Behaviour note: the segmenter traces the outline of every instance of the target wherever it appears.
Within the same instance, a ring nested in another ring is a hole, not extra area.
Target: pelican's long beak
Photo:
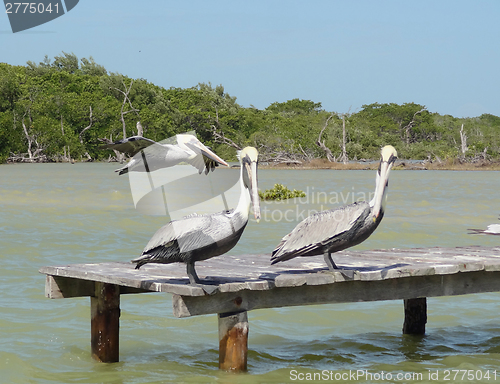
[[[253,208],[255,219],[259,222],[261,216],[260,209],[260,201],[258,193],[257,176],[258,152],[254,147],[246,147],[239,152],[239,156],[241,167],[241,181],[244,187],[249,190],[251,203]],[[248,210],[248,205],[244,208]],[[248,204],[247,200],[244,204]],[[245,192],[242,189],[242,194]]]
[[[395,149],[391,146],[385,146],[382,151],[382,158],[380,162],[379,168],[377,172],[376,183],[375,195],[371,203],[373,207],[373,216],[375,221],[379,217],[380,213],[384,211],[386,196],[386,189],[388,185],[388,180],[390,171],[393,165],[397,158],[397,153]]]
[[[386,188],[388,183],[388,176],[390,169],[389,163],[382,161],[380,164],[376,182],[376,187],[374,199],[374,207],[373,212],[374,218],[378,218],[384,201],[383,201],[385,193]]]
[[[258,192],[257,175],[257,162],[253,161],[250,164],[246,163],[245,166],[247,169],[247,173],[249,180],[250,188],[249,186],[250,197],[252,204],[255,219],[258,223],[261,217],[260,206],[260,200]]]
[[[209,158],[221,164],[226,166],[229,167],[229,164],[217,155],[209,148],[204,145],[200,142],[196,142],[192,141],[190,142],[186,142],[185,145],[192,149],[195,153],[200,153],[204,156]]]

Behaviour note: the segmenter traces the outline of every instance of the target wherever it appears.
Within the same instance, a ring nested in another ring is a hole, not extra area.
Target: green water
[[[44,276],[37,272],[41,266],[110,261],[127,261],[138,255],[151,236],[164,222],[165,218],[140,215],[134,210],[127,178],[113,174],[114,164],[42,164],[0,166],[0,253],[1,257],[0,378],[1,383],[108,383],[227,382],[256,383],[311,382],[306,374],[348,375],[350,371],[365,370],[371,374],[392,373],[392,380],[360,377],[356,382],[450,382],[456,369],[468,370],[476,375],[472,381],[465,378],[463,382],[477,382],[476,377],[490,373],[490,379],[482,382],[494,382],[493,371],[500,368],[500,293],[428,299],[428,321],[426,337],[408,337],[401,334],[403,315],[402,303],[398,301],[315,306],[250,311],[249,315],[250,331],[249,337],[248,374],[236,376],[218,371],[218,340],[216,315],[181,319],[173,318],[170,296],[166,294],[126,295],[121,299],[120,364],[99,364],[90,358],[90,311],[88,298],[50,300],[44,297]],[[467,228],[483,228],[496,221],[500,211],[500,172],[391,171],[386,215],[376,233],[357,248],[362,249],[427,246],[499,245],[500,236],[467,236]],[[259,170],[260,187],[266,189],[279,182],[290,187],[309,191],[308,198],[298,203],[263,203],[263,218],[260,223],[250,222],[240,242],[230,253],[269,253],[282,237],[295,226],[294,215],[328,207],[337,200],[348,203],[374,190],[374,171],[285,171]],[[397,373],[422,373],[422,380],[396,380]],[[461,373],[452,382],[461,382]]]

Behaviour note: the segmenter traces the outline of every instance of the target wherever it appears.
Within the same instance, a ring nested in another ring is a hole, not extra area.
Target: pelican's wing
[[[205,158],[200,153],[190,159],[188,159],[185,161],[197,169],[199,174],[200,174],[205,170],[205,174],[208,174],[208,169],[205,169],[206,168],[205,163]]]
[[[223,159],[218,156],[212,151],[210,147],[206,146],[202,143],[193,135],[189,135],[189,140],[183,143],[197,155],[192,158],[187,162],[192,165],[199,170],[199,174],[205,170],[205,174],[208,174],[209,171],[213,171],[220,163],[226,166],[230,166]]]
[[[99,148],[104,149],[111,149],[128,154],[129,156],[133,156],[142,150],[154,144],[160,145],[155,142],[155,141],[145,138],[141,136],[134,136],[104,145]]]
[[[360,202],[332,210],[324,211],[311,215],[297,225],[290,233],[283,237],[281,242],[273,252],[271,258],[272,264],[281,261],[288,260],[297,256],[318,250],[318,254],[322,254],[322,248],[336,238],[341,235],[352,229],[356,222],[360,220],[364,220],[370,212],[369,204],[365,202]]]
[[[207,174],[212,171],[222,163],[210,157],[205,155],[205,152],[201,152],[191,159],[187,160],[188,163],[197,169],[200,174],[203,172]],[[211,147],[205,147],[209,149]]]
[[[149,241],[144,250],[143,254],[159,247],[167,247],[172,245],[175,240],[181,252],[185,252],[204,247],[211,244],[217,240],[217,236],[221,230],[221,220],[227,217],[227,211],[223,211],[215,214],[201,215],[192,214],[181,219],[172,221],[159,229]]]

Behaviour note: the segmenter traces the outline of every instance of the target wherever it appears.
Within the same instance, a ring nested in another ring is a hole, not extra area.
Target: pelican
[[[324,255],[324,260],[331,271],[338,269],[331,257],[332,253],[357,245],[367,239],[376,229],[384,215],[389,173],[397,157],[397,153],[393,146],[385,146],[381,152],[381,161],[376,176],[376,182],[375,195],[369,203],[365,201],[358,202],[335,209],[320,212],[307,217],[294,228],[292,232],[283,237],[280,244],[272,251],[271,264],[291,259],[300,256],[307,256]]]
[[[480,229],[469,229],[467,230],[472,231],[468,233],[470,234],[477,234],[496,235],[500,235],[500,224],[491,224],[486,227],[488,228],[484,230]]]
[[[172,221],[162,227],[155,233],[146,246],[141,256],[133,260],[136,265],[136,269],[147,263],[162,263],[167,264],[177,262],[184,262],[187,266],[187,272],[191,285],[200,282],[195,270],[195,262],[204,260],[224,254],[235,246],[242,234],[248,222],[250,205],[252,202],[255,219],[260,220],[260,205],[257,186],[257,174],[258,152],[254,147],[246,147],[240,153],[240,176],[239,180],[241,191],[237,208],[212,214],[200,215],[194,214],[181,219]]]
[[[211,170],[213,171],[218,164],[229,166],[227,163],[199,141],[195,136],[188,134],[176,134],[177,144],[162,144],[140,136],[134,136],[114,142],[110,142],[100,147],[102,149],[111,149],[126,153],[133,157],[125,166],[116,170],[120,175],[125,174],[131,171],[152,171],[173,166],[182,162],[186,162],[197,168],[200,174],[205,170],[205,175]],[[141,151],[141,156],[134,156]]]

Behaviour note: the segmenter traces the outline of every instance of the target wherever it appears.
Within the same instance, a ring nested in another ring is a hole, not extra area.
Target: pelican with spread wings
[[[257,183],[257,174],[258,152],[254,147],[246,147],[240,153],[240,176],[239,181],[241,190],[238,204],[235,209],[227,210],[218,213],[201,215],[194,214],[181,219],[172,221],[159,229],[150,240],[144,249],[141,256],[133,260],[137,269],[148,263],[160,263],[167,264],[177,262],[186,263],[188,276],[191,284],[200,282],[195,270],[195,262],[205,260],[226,253],[237,244],[248,222],[250,204],[253,205],[255,219],[260,220],[260,206]]]
[[[218,164],[229,166],[223,159],[218,156],[209,148],[201,143],[195,136],[188,134],[176,134],[177,144],[165,144],[159,143],[141,136],[134,136],[114,142],[109,142],[99,148],[104,149],[110,149],[125,153],[133,157],[125,166],[116,170],[121,175],[132,171],[141,172],[151,172],[160,169],[174,166],[182,162],[186,162],[198,169],[199,173],[213,171]]]
[[[283,237],[281,242],[272,253],[271,264],[289,260],[298,256],[309,256],[324,255],[324,259],[330,270],[338,269],[331,257],[332,253],[357,245],[367,239],[377,228],[384,215],[389,172],[397,158],[397,153],[393,146],[385,146],[381,152],[381,158],[376,177],[375,197],[369,202],[358,202],[335,209],[319,212],[308,217],[298,224],[290,233]]]

